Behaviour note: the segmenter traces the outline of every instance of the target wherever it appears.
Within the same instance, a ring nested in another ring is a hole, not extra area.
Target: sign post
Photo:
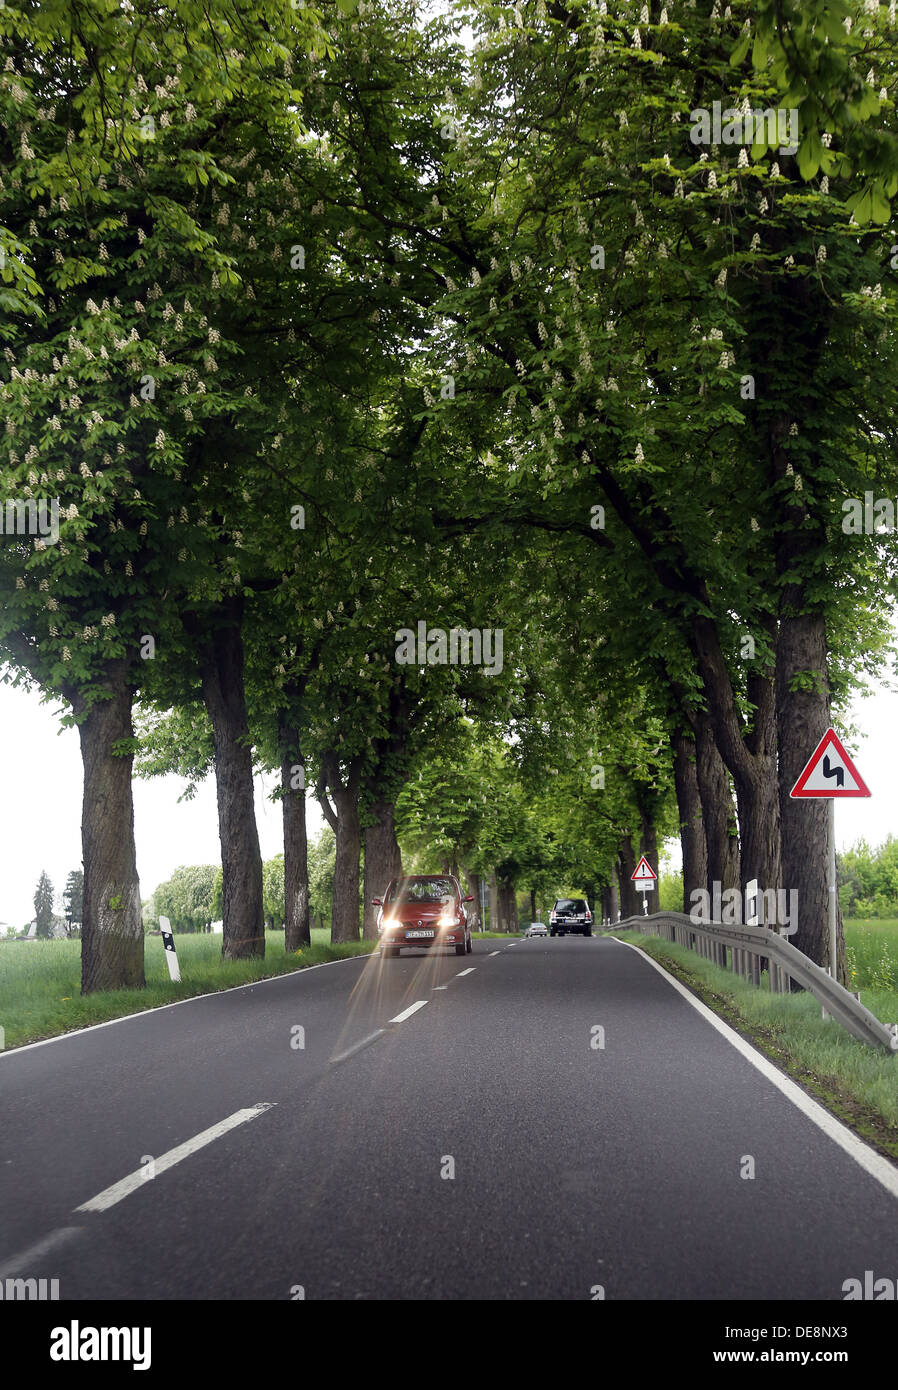
[[[837,893],[834,802],[837,797],[868,797],[872,794],[831,726],[819,742],[789,794],[791,798],[824,798],[830,801],[828,820],[827,853],[828,921],[829,935],[829,974],[837,980]]]
[[[643,915],[647,915],[647,895],[654,887],[657,880],[657,876],[643,854],[631,877],[637,891],[643,894]]]

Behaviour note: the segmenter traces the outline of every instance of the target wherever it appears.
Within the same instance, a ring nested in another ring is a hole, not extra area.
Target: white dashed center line
[[[0,1278],[5,1278],[33,1269],[36,1262],[50,1251],[75,1237],[83,1232],[83,1227],[58,1228],[25,1250],[15,1255],[0,1259]]]
[[[157,1178],[160,1174],[232,1129],[257,1117],[272,1107],[270,1103],[260,1103],[252,1107],[240,1110],[154,1160],[154,1174]],[[146,1169],[141,1167],[75,1209],[78,1212],[95,1212],[104,1211],[147,1183]]]
[[[456,978],[460,978],[471,973],[473,973],[476,967],[470,967],[460,972],[457,972]]]
[[[407,1019],[421,1008],[425,1006],[428,1000],[417,1001],[388,1022],[395,1023],[401,1023]]]

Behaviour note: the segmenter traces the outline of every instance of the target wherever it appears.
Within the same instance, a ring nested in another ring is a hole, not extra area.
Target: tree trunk
[[[693,620],[694,649],[704,683],[709,718],[720,755],[732,775],[736,791],[740,834],[740,886],[755,878],[761,888],[777,888],[781,882],[781,842],[777,766],[774,668],[753,672],[748,681],[747,701],[753,708],[751,729],[744,727],[715,624],[709,617],[699,616]],[[775,659],[775,621],[766,624]]]
[[[225,604],[222,618],[200,650],[203,695],[213,728],[215,768],[222,861],[222,959],[263,958],[265,953],[262,865],[254,806],[253,766],[244,687],[244,656],[241,632],[242,604],[236,601]]]
[[[717,748],[707,713],[698,713],[694,720],[696,765],[695,771],[702,811],[705,839],[706,880],[700,885],[713,894],[715,883],[720,883],[722,892],[740,885],[738,832],[728,772]]]
[[[285,723],[279,727],[279,737],[282,750],[281,774],[283,798],[284,875],[285,899],[285,952],[290,954],[311,943],[311,934],[304,765],[304,759],[295,749],[295,732]],[[294,774],[295,767],[301,769],[303,774],[300,778]],[[303,786],[294,788],[293,780],[300,780]]]
[[[82,993],[144,987],[144,938],[134,836],[132,789],[132,755],[114,755],[114,741],[133,738],[132,715],[133,690],[125,663],[115,663],[109,667],[106,684],[111,698],[96,701],[86,714],[83,698],[73,690],[65,692],[76,715],[85,715],[78,725],[84,772],[82,822],[83,871],[82,948]]]
[[[603,887],[601,894],[601,912],[603,920],[613,920],[612,911],[612,888],[610,884]]]
[[[490,874],[489,885],[489,929],[492,931],[499,931],[503,929],[500,926],[499,892],[495,870]]]
[[[529,891],[530,905],[530,918],[531,922],[536,922],[536,894],[535,890],[531,888]]]
[[[500,931],[514,933],[518,932],[518,919],[515,886],[506,880],[500,880],[498,889],[499,905]]]
[[[775,317],[777,342],[770,345],[768,319],[758,327],[769,350],[764,360],[773,365],[787,353],[802,362],[793,389],[783,385],[781,374],[760,389],[759,398],[772,403],[778,390],[781,408],[764,411],[771,482],[780,489],[776,538],[776,570],[780,580],[778,637],[776,648],[776,712],[779,764],[779,806],[782,829],[782,888],[797,892],[798,931],[788,939],[820,966],[829,965],[827,854],[828,807],[823,799],[791,799],[788,793],[831,722],[826,623],[821,606],[827,599],[809,600],[808,592],[819,588],[821,558],[829,548],[823,511],[812,501],[829,485],[828,467],[809,443],[819,432],[820,369],[829,353],[829,323],[835,307],[830,297],[816,295],[805,281],[782,280],[783,313]],[[836,977],[844,982],[845,968],[843,931],[838,900]],[[812,483],[798,488],[799,472]],[[807,434],[800,422],[809,422]]]
[[[326,819],[336,834],[336,851],[332,906],[331,943],[359,941],[359,893],[361,838],[359,799],[362,760],[356,757],[350,762],[345,783],[340,772],[339,759],[332,750],[322,757],[322,769],[318,784],[318,799]],[[328,799],[328,789],[333,800],[333,807]]]
[[[481,921],[481,876],[462,865],[469,892],[474,899],[474,905],[473,914],[477,923],[477,930],[484,930],[484,925]]]
[[[359,928],[359,893],[361,838],[357,793],[348,788],[333,792],[338,821],[332,914],[331,939],[333,943],[358,941],[360,937]]]
[[[734,776],[740,831],[740,885],[743,891],[748,881],[756,880],[760,889],[777,888],[781,881],[781,828],[778,785],[776,774],[775,757],[763,758],[760,766],[748,776]]]
[[[370,809],[377,818],[375,823],[366,827],[364,834],[364,894],[363,935],[365,939],[377,940],[377,922],[378,908],[371,905],[372,896],[383,897],[391,880],[402,876],[401,850],[395,834],[394,805],[388,802],[378,802]]]
[[[620,890],[621,913],[623,918],[641,914],[641,896],[635,888],[632,878],[637,862],[630,834],[621,837],[618,855],[618,875]]]
[[[679,815],[683,870],[683,911],[688,914],[692,905],[691,895],[694,890],[706,889],[708,880],[708,855],[696,767],[696,749],[694,739],[681,726],[671,734],[675,788]]]
[[[827,850],[829,806],[826,798],[791,798],[789,794],[804,767],[831,722],[827,673],[825,618],[820,612],[782,619],[778,649],[777,686],[777,716],[779,728],[779,798],[782,827],[782,885],[787,894],[793,889],[797,894],[798,931],[789,937],[790,943],[819,965],[829,967],[828,886]],[[837,900],[837,977],[845,984],[845,946],[840,907]],[[798,672],[813,672],[816,678],[814,689],[789,689]]]

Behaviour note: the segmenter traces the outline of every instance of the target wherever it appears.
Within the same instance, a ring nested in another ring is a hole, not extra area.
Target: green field
[[[221,936],[210,934],[178,934],[177,948],[182,980],[180,984],[170,982],[161,937],[147,936],[145,944],[146,988],[80,996],[80,940],[61,940],[18,942],[0,941],[0,1024],[7,1049],[157,1006],[371,951],[377,943],[366,941],[337,946],[329,942],[329,929],[313,929],[311,946],[292,956],[285,955],[283,932],[267,931],[265,960],[221,961]],[[490,937],[497,933],[475,933],[475,939]]]

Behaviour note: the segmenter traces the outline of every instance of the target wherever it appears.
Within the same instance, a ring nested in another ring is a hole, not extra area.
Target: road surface
[[[845,1279],[894,1275],[898,1227],[898,1171],[857,1142],[825,1132],[761,1069],[642,954],[609,937],[476,942],[473,956],[417,953],[394,959],[358,958],[187,1002],[0,1056],[0,1276],[58,1278],[61,1299],[780,1299],[842,1299]]]

